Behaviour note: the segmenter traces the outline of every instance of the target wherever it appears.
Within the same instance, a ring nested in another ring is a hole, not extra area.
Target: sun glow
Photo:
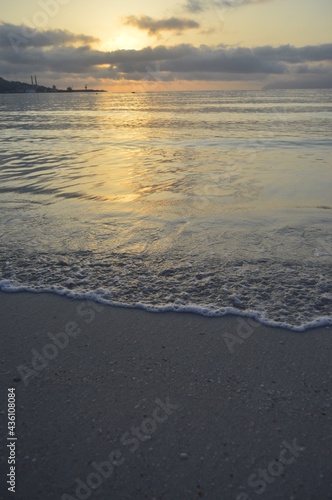
[[[139,50],[143,48],[148,45],[148,40],[144,34],[131,32],[128,30],[121,30],[115,37],[107,41],[102,44],[102,49],[111,51],[120,50]]]

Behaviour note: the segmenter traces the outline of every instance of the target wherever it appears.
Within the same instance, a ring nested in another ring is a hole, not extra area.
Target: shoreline
[[[7,397],[7,388],[14,387],[16,391],[17,431],[16,498],[55,499],[84,498],[191,499],[196,498],[245,500],[258,498],[277,499],[332,498],[331,446],[332,327],[319,327],[298,333],[281,327],[273,328],[240,316],[207,317],[192,313],[166,312],[155,314],[144,310],[103,305],[96,302],[69,298],[49,293],[0,292],[1,330],[1,373],[2,401]],[[7,422],[1,414],[1,435],[6,436]],[[0,489],[6,499],[10,495],[2,478]]]
[[[218,308],[213,309],[211,306],[167,304],[161,306],[141,303],[133,304],[129,304],[117,302],[111,302],[101,297],[97,297],[94,292],[88,292],[79,295],[69,290],[60,289],[56,290],[47,289],[43,290],[36,290],[31,287],[19,286],[12,284],[5,279],[0,282],[0,294],[33,294],[42,295],[44,294],[53,295],[75,301],[91,301],[106,307],[143,311],[153,314],[163,314],[167,313],[184,314],[192,314],[206,318],[242,318],[249,322],[253,322],[268,328],[277,329],[283,329],[287,330],[291,333],[303,333],[307,331],[322,328],[332,328],[332,316],[323,316],[304,324],[297,326],[282,322],[277,322],[264,317],[260,317],[258,311],[254,310],[241,310],[227,305],[221,312]]]

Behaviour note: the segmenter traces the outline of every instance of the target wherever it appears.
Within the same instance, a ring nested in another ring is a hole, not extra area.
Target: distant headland
[[[55,85],[48,87],[41,85],[37,84],[37,77],[33,78],[31,75],[31,84],[26,83],[17,81],[8,81],[0,77],[0,94],[7,93],[60,93],[69,92],[74,93],[81,92],[85,92],[89,93],[94,92],[108,92],[105,90],[88,89],[86,85],[84,89],[79,89],[75,90],[71,87],[67,87],[67,90],[57,89]]]

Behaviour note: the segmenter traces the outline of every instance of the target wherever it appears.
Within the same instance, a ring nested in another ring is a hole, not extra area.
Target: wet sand
[[[0,293],[1,347],[1,427],[2,447],[0,496],[4,498],[44,500],[63,499],[196,499],[327,499],[332,498],[332,437],[331,404],[332,378],[332,327],[320,328],[301,333],[266,327],[253,321],[233,316],[210,318],[184,313],[149,313],[145,311],[105,306],[48,294]],[[16,388],[16,495],[8,492],[4,476],[9,473],[7,439],[7,388]]]

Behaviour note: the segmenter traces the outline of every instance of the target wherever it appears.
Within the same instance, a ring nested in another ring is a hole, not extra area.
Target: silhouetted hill
[[[37,86],[17,81],[8,81],[0,77],[0,93],[15,93],[34,92],[32,91],[39,92],[49,92],[53,89],[50,88],[38,85]]]

